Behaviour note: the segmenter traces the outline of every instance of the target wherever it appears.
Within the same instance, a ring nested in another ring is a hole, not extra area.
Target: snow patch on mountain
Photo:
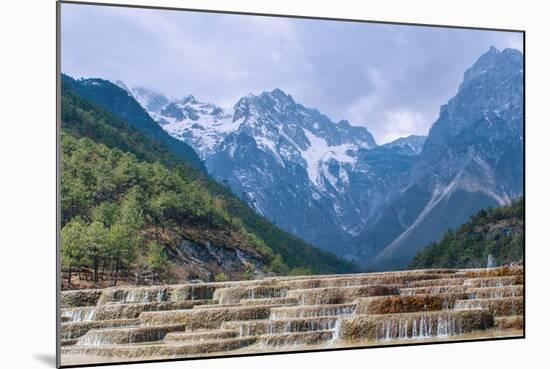
[[[161,113],[157,120],[164,122],[162,126],[164,130],[174,137],[186,142],[192,146],[203,160],[214,152],[216,148],[228,134],[237,130],[241,122],[232,120],[232,111],[218,111],[217,115],[213,112],[216,108],[202,103],[195,111],[197,116],[189,116],[179,117],[171,116]],[[175,104],[176,107],[182,110],[189,107],[189,105]]]
[[[284,161],[279,153],[276,145],[275,142],[264,136],[256,136],[258,137],[254,137],[254,139],[259,147],[263,149],[263,151],[267,152],[272,154],[275,159],[276,159],[278,164],[284,167],[285,165]]]
[[[328,170],[326,164],[332,160],[342,163],[348,163],[355,164],[356,157],[349,155],[358,148],[354,144],[345,144],[334,146],[330,146],[325,139],[317,136],[309,130],[304,129],[305,134],[310,144],[307,149],[301,151],[302,156],[306,163],[306,169],[310,182],[322,188],[322,175],[329,180],[335,189],[336,187],[336,181],[332,175]],[[347,174],[342,175],[343,178],[347,178]]]
[[[138,103],[144,108],[155,121],[159,121],[155,118],[158,118],[158,114],[164,106],[169,105],[170,99],[165,96],[161,94],[148,89],[140,87],[129,89],[126,86],[126,90],[130,92]]]
[[[213,104],[199,101],[192,95],[179,99],[166,97],[162,95],[144,88],[134,88],[132,92],[137,101],[146,109],[151,117],[160,124],[163,129],[172,136],[191,145],[203,161],[214,152],[216,148],[225,138],[229,134],[237,130],[243,119],[233,120],[234,109],[224,109]]]

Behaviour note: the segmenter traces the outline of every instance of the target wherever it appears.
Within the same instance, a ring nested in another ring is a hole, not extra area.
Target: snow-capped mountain
[[[438,120],[433,124],[428,136],[409,136],[378,146],[367,128],[344,121],[335,122],[315,109],[304,107],[280,89],[242,97],[232,108],[224,109],[213,104],[201,102],[191,96],[180,99],[168,98],[144,89],[133,89],[132,94],[166,132],[193,147],[203,160],[209,173],[220,182],[224,182],[258,212],[282,228],[315,245],[373,268],[393,268],[405,266],[418,249],[439,238],[445,230],[459,225],[475,212],[483,207],[506,204],[523,193],[523,59],[520,51],[508,49],[501,51],[491,48],[467,71],[455,97],[442,107]]]
[[[233,121],[240,124],[234,135],[243,133],[253,138],[260,150],[272,155],[280,166],[284,167],[290,163],[297,164],[304,169],[311,184],[319,190],[326,190],[327,186],[336,188],[345,184],[337,181],[346,181],[346,176],[343,169],[336,175],[329,170],[330,164],[336,162],[344,165],[348,164],[352,166],[356,160],[357,150],[372,148],[376,146],[374,139],[365,127],[351,126],[346,120],[335,123],[315,109],[310,109],[296,103],[291,96],[286,94],[281,89],[276,89],[270,92],[265,92],[258,96],[251,95],[241,98],[235,106]],[[235,145],[231,139],[219,151],[228,150],[232,153],[235,149]]]
[[[208,170],[215,179],[225,182],[259,212],[285,229],[309,241],[327,248],[334,248],[337,241],[356,233],[364,226],[370,208],[354,203],[357,196],[349,188],[360,185],[352,175],[359,156],[365,156],[361,152],[376,147],[375,140],[366,128],[352,125],[345,120],[335,123],[315,109],[306,108],[280,89],[255,95],[250,94],[240,99],[233,108],[223,109],[213,104],[201,102],[191,96],[181,99],[170,99],[145,89],[140,88],[131,90],[135,97],[166,132],[192,146],[204,160]]]
[[[360,151],[374,148],[377,144],[366,128],[352,125],[346,121],[334,122],[317,110],[304,107],[279,89],[257,95],[249,95],[240,99],[235,106],[233,121],[240,123],[238,129],[227,136],[214,154],[206,160],[207,169],[218,180],[226,181],[235,192],[242,195],[257,211],[287,230],[313,243],[329,249],[355,232],[364,217],[361,210],[348,195],[350,187],[354,185],[351,175],[354,169]]]
[[[201,102],[191,95],[181,99],[169,98],[144,88],[136,88],[131,91],[136,99],[162,127],[170,135],[191,145],[203,160],[213,154],[216,148],[230,132],[236,131],[240,123],[233,120],[233,113],[232,109],[225,110],[213,104]]]
[[[169,134],[191,145],[203,159],[207,160],[217,152],[223,150],[220,145],[230,133],[245,132],[253,138],[262,150],[273,154],[283,166],[285,161],[297,162],[304,167],[312,184],[322,188],[326,179],[334,186],[336,179],[327,170],[327,165],[332,161],[344,163],[354,163],[357,149],[368,149],[377,146],[367,128],[352,126],[345,120],[335,123],[315,109],[309,109],[295,103],[292,97],[279,89],[263,93],[259,96],[249,95],[240,99],[232,109],[224,109],[213,104],[201,102],[191,95],[181,99],[171,99],[144,88],[133,88],[132,93],[136,99],[162,127]]]

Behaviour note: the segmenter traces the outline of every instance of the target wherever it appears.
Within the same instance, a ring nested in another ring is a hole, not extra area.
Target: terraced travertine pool
[[[363,274],[265,278],[261,280],[138,287],[116,287],[99,290],[62,291],[61,332],[61,364],[68,365],[108,362],[218,356],[257,353],[314,350],[330,348],[371,346],[523,336],[523,267],[481,269],[437,269]]]

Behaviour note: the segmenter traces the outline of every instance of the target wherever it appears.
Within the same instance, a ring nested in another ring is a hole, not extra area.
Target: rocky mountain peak
[[[322,138],[327,141],[329,146],[340,145],[346,143],[355,144],[362,148],[371,148],[376,146],[374,139],[366,127],[356,126],[345,120],[335,122],[315,108],[308,108],[295,101],[291,95],[277,88],[269,92],[263,92],[258,95],[250,94],[240,99],[234,108],[235,112],[233,120],[243,122],[243,129],[247,127],[252,130],[281,132],[296,142],[304,141],[306,131]]]
[[[518,71],[523,69],[523,56],[521,52],[517,50],[508,48],[501,51],[492,46],[491,46],[489,50],[478,58],[476,62],[469,68],[465,71],[463,81],[460,88],[463,88],[467,83],[488,72],[501,74],[503,75],[515,70]]]
[[[478,135],[498,135],[515,134],[521,130],[523,102],[523,56],[520,51],[512,49],[499,50],[492,48],[476,61],[464,74],[464,79],[456,95],[446,104],[442,106],[438,120],[432,125],[426,147],[430,147],[434,144],[440,146],[467,128],[473,126],[479,127]],[[494,125],[496,129],[481,129],[485,125]]]
[[[199,103],[196,98],[193,95],[189,95],[177,101],[180,103],[183,104],[197,104]]]
[[[271,91],[265,91],[258,95],[249,94],[241,98],[234,106],[235,114],[233,120],[236,121],[244,117],[249,117],[253,115],[263,115],[267,114],[274,115],[287,115],[293,113],[296,109],[298,104],[294,100],[291,95],[287,94],[279,88],[276,88]]]
[[[271,92],[264,92],[260,95],[264,98],[268,98],[272,100],[277,104],[288,105],[294,105],[296,104],[293,98],[290,94],[286,94],[285,92],[278,88],[274,88]]]
[[[141,87],[131,88],[131,93],[141,106],[144,107],[151,115],[151,112],[155,113],[159,113],[165,106],[169,104],[170,100],[164,95],[146,88]]]
[[[391,149],[397,153],[403,155],[410,155],[408,156],[418,155],[421,153],[424,143],[426,139],[426,136],[412,135],[406,137],[402,137],[381,146],[383,148]]]
[[[476,61],[464,74],[465,78],[457,93],[441,110],[440,115],[431,128],[421,153],[415,161],[396,196],[387,206],[378,223],[373,223],[367,231],[359,237],[358,245],[364,250],[370,248],[371,255],[376,254],[371,263],[379,267],[395,267],[401,260],[409,258],[419,249],[440,237],[446,229],[459,226],[472,214],[482,208],[504,205],[523,194],[523,58],[521,52],[512,49],[498,50],[492,47]],[[397,215],[393,209],[401,209]],[[386,238],[376,240],[374,236]],[[369,246],[365,248],[365,242],[370,242]]]

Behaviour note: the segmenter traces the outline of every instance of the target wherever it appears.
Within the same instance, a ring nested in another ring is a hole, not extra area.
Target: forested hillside
[[[171,246],[177,248],[178,242],[183,239],[199,244],[209,243],[241,250],[255,267],[271,265],[271,272],[280,273],[281,265],[273,264],[276,255],[259,239],[246,231],[239,220],[230,216],[224,209],[223,200],[214,197],[176,171],[171,171],[160,163],[148,163],[137,160],[133,154],[127,153],[98,144],[86,138],[77,139],[62,133],[62,161],[63,165],[62,186],[62,222],[63,255],[69,266],[93,265],[95,269],[100,261],[115,265],[115,279],[119,268],[138,263],[163,272],[168,265],[168,260],[162,248]]]
[[[466,223],[454,231],[448,231],[439,242],[432,243],[416,255],[410,264],[410,268],[416,269],[421,268],[473,268],[486,267],[488,255],[492,255],[496,260],[497,266],[513,262],[523,262],[524,226],[524,199],[518,199],[510,205],[502,207],[481,210]]]
[[[125,122],[132,127],[162,143],[168,148],[178,157],[182,158],[188,163],[198,169],[204,170],[204,166],[195,151],[187,144],[172,137],[168,134],[159,126],[127,91],[116,85],[108,81],[96,78],[83,80],[76,80],[66,75],[62,74],[62,81],[65,86],[69,87],[79,95],[87,100],[96,104]]]
[[[79,96],[67,83],[62,84],[62,259],[65,271],[75,272],[83,267],[92,269],[96,281],[100,272],[107,270],[115,283],[121,273],[139,283],[143,271],[151,275],[152,282],[195,279],[210,280],[250,278],[265,274],[330,273],[352,272],[356,270],[354,265],[313,247],[279,229],[246,206],[223,185],[214,182],[195,166],[175,154],[169,146],[148,136],[113,114]]]

